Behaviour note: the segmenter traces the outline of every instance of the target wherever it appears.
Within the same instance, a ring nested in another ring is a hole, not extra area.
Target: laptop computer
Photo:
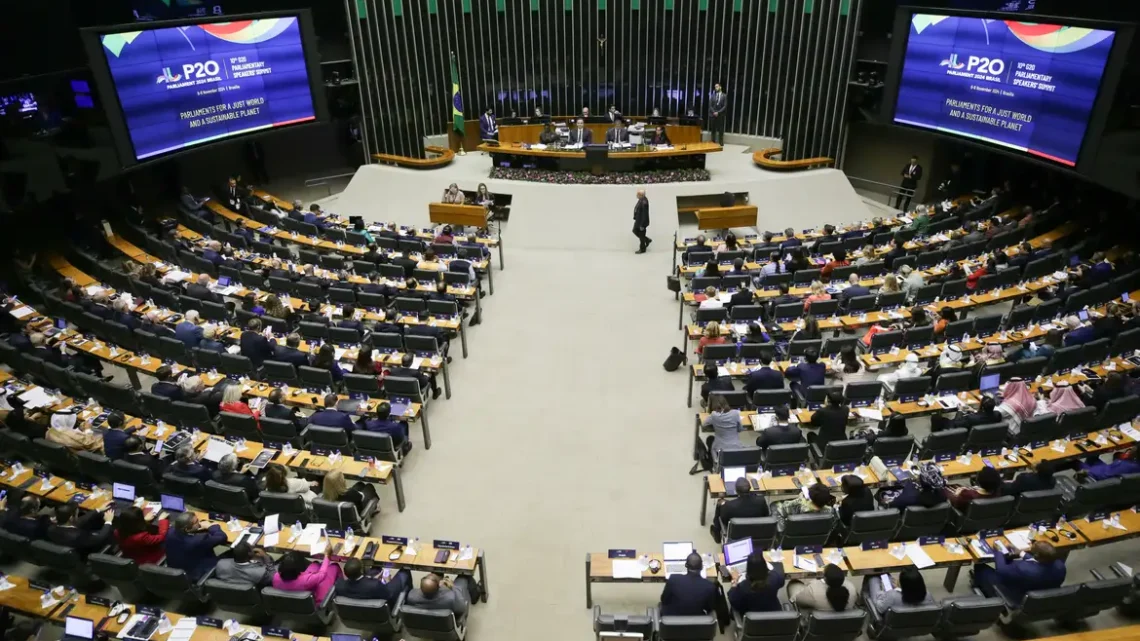
[[[67,616],[65,623],[65,632],[63,637],[63,641],[93,641],[95,626],[94,621],[84,618]]]
[[[185,511],[184,499],[178,496],[165,494],[161,494],[160,498],[162,509],[171,512],[181,512]]]
[[[686,572],[684,563],[687,556],[694,551],[694,544],[690,541],[688,542],[665,542],[663,545],[663,556],[665,563],[666,577],[675,574],[682,574]]]
[[[361,641],[362,637],[359,635],[351,634],[347,634],[333,633],[331,636],[332,641]]]
[[[723,545],[725,564],[730,570],[734,570],[743,575],[745,571],[747,560],[753,551],[752,538],[746,538],[737,541],[729,542]]]
[[[128,507],[133,504],[136,497],[136,487],[128,484],[114,483],[112,489],[112,496],[117,506],[122,507]]]
[[[230,277],[226,276],[220,276],[217,281],[218,287],[227,287],[230,285],[231,281]]]
[[[1000,387],[1000,374],[989,374],[981,377],[979,386],[981,394],[993,393],[997,392]]]

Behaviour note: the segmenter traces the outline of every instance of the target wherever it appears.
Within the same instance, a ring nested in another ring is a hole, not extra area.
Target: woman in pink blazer
[[[284,556],[272,581],[273,587],[282,590],[304,592],[312,592],[316,603],[320,604],[341,575],[340,565],[330,563],[330,558],[326,554],[320,564],[314,562],[310,564],[302,553],[295,551],[290,551]]]

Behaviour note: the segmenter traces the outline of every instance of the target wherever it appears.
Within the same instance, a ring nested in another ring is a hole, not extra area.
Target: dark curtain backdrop
[[[554,116],[576,113],[584,106],[601,115],[611,103],[627,115],[647,115],[655,106],[666,116],[682,115],[689,108],[705,119],[713,82],[721,82],[729,95],[726,131],[783,138],[789,159],[838,154],[843,130],[847,80],[852,61],[862,0],[344,0],[364,86],[364,113],[373,125],[370,138],[372,151],[422,157],[422,137],[446,132],[451,120],[451,82],[449,52],[455,52],[466,119],[474,119],[489,106],[500,116],[531,114],[536,105]]]

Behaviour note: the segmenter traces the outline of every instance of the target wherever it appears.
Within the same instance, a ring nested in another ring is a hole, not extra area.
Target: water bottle
[[[353,530],[351,527],[347,527],[345,531],[345,537],[346,541],[351,541],[353,537]]]
[[[300,520],[296,520],[293,526],[293,531],[294,535],[298,534],[304,529],[302,524]]]
[[[737,337],[736,344],[736,354],[738,355],[740,354],[743,341],[742,336],[738,335]]]

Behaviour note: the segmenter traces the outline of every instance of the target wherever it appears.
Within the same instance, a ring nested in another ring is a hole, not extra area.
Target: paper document
[[[271,548],[276,546],[279,542],[280,538],[280,532],[274,532],[274,533],[266,535],[262,538],[262,546],[267,548]]]
[[[718,372],[718,376],[723,377],[730,377],[731,374],[727,367],[723,366],[718,366],[717,370]]]
[[[881,410],[870,408],[857,408],[856,411],[857,415],[863,418],[875,421],[881,421],[883,417]]]
[[[1019,550],[1024,551],[1029,549],[1032,542],[1027,532],[1023,531],[1015,531],[1011,532],[1006,532],[1006,537],[1013,546]]]
[[[1129,425],[1125,424],[1119,427],[1119,431],[1135,441],[1140,441],[1140,431],[1138,431],[1134,428]]]
[[[25,306],[13,310],[9,313],[15,318],[17,319],[21,319],[35,314],[35,310],[30,307]]]
[[[321,539],[321,531],[325,528],[325,524],[314,524],[310,523],[303,531],[297,542],[297,546],[311,546],[317,541]]]
[[[207,440],[207,447],[203,457],[206,460],[217,463],[226,455],[231,454],[235,451],[235,448],[227,442],[212,438]]]
[[[273,514],[265,517],[263,524],[263,529],[266,534],[271,534],[279,532],[280,530],[279,514]]]
[[[906,543],[906,554],[918,569],[922,569],[933,566],[934,562],[922,547],[916,543]]]
[[[612,559],[612,576],[616,579],[640,579],[642,576],[642,571],[638,559]]]
[[[793,560],[793,566],[808,572],[816,572],[818,568],[813,559],[807,557],[796,555]]]
[[[411,369],[418,369],[422,366],[424,359],[421,357],[414,357],[411,365]]]
[[[197,627],[196,621],[196,617],[182,617],[169,633],[168,641],[189,641],[193,635]]]
[[[21,394],[17,397],[23,401],[26,408],[31,409],[35,409],[47,407],[53,404],[53,398],[42,388],[36,387]]]
[[[335,355],[335,359],[339,361],[339,360],[343,359],[344,355],[346,354],[347,350],[343,348],[334,348]]]

